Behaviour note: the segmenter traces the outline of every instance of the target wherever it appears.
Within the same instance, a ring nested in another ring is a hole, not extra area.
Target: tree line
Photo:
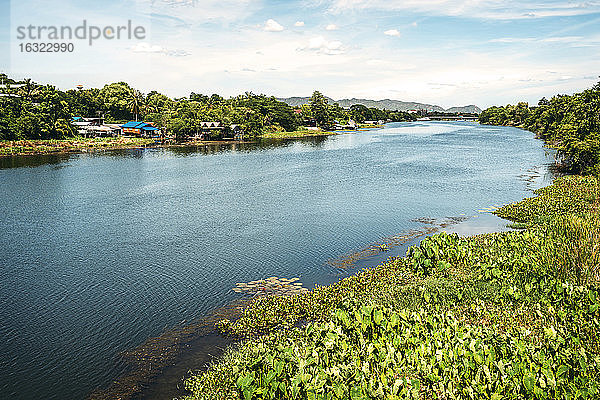
[[[535,107],[523,102],[513,105],[491,107],[483,111],[479,117],[480,123],[484,124],[514,126],[530,130],[558,151],[560,164],[565,171],[575,173],[596,174],[600,173],[600,82],[591,88],[572,95],[556,95],[550,99],[542,98]]]
[[[120,123],[132,120],[150,122],[181,139],[201,131],[201,122],[209,121],[219,122],[227,128],[235,124],[251,138],[266,132],[279,131],[295,131],[303,125],[313,125],[325,130],[332,129],[336,123],[346,124],[351,120],[359,123],[368,120],[381,120],[402,121],[414,119],[409,113],[376,109],[358,105],[345,110],[337,104],[328,104],[327,100],[319,91],[314,92],[309,104],[295,109],[271,96],[249,92],[226,99],[217,94],[209,96],[192,92],[188,97],[171,98],[154,90],[145,94],[124,82],[110,83],[101,88],[60,90],[51,85],[38,84],[29,79],[16,81],[4,74],[0,74],[0,140],[37,139],[61,139],[75,136],[77,132],[70,122],[73,117],[102,117],[106,123]]]

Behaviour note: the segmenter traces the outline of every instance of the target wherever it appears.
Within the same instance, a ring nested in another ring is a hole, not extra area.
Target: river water
[[[267,142],[234,146],[127,150],[88,154],[0,158],[0,353],[0,392],[5,399],[82,399],[117,378],[127,367],[118,360],[121,352],[135,348],[149,338],[202,316],[241,297],[230,289],[236,284],[270,276],[299,277],[305,287],[330,283],[354,270],[340,272],[327,262],[385,238],[424,227],[416,218],[470,217],[469,224],[483,207],[517,201],[552,179],[547,167],[554,158],[532,134],[515,128],[482,126],[474,123],[417,122],[388,124],[385,128],[323,138]]]

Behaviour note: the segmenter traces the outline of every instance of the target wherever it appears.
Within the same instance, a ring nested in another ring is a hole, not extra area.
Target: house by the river
[[[200,122],[198,130],[190,135],[189,138],[199,139],[202,140],[219,138],[224,139],[243,140],[244,132],[241,126],[237,124],[232,124],[228,126],[224,125],[220,122],[214,121],[208,121],[204,122]]]
[[[104,124],[102,118],[93,118],[73,117],[71,123],[76,128],[79,135],[85,137],[104,137],[117,136],[122,133],[121,126],[118,124]]]
[[[149,123],[143,122],[131,121],[121,126],[123,135],[143,137],[152,137],[156,136],[160,134],[160,129],[156,127]]]

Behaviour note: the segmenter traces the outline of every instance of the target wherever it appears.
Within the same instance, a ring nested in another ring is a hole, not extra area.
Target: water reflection
[[[67,162],[75,155],[71,154],[49,154],[45,155],[17,156],[12,156],[0,157],[0,169],[31,167],[36,167],[51,164],[58,164]]]
[[[141,159],[148,155],[157,153],[179,157],[202,155],[211,155],[226,152],[241,152],[266,151],[278,148],[285,148],[297,145],[313,148],[323,147],[325,143],[331,136],[315,136],[306,138],[286,139],[260,139],[253,142],[233,142],[197,144],[182,144],[154,147],[123,149],[113,149],[76,153],[56,153],[52,154],[7,156],[0,157],[0,169],[31,167],[37,167],[47,165],[68,163],[70,160],[89,157],[126,158]]]

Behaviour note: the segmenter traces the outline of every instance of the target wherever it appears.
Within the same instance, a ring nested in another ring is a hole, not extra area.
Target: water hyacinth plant
[[[501,208],[496,213],[526,224],[527,229],[465,238],[441,233],[428,238],[409,250],[405,258],[394,259],[327,287],[319,287],[309,293],[282,297],[265,297],[252,302],[240,319],[221,324],[226,332],[246,337],[206,371],[195,374],[185,381],[191,399],[373,399],[434,398],[447,399],[600,398],[600,284],[599,273],[600,220],[597,215],[598,181],[592,177],[566,177],[537,192],[537,197]]]

